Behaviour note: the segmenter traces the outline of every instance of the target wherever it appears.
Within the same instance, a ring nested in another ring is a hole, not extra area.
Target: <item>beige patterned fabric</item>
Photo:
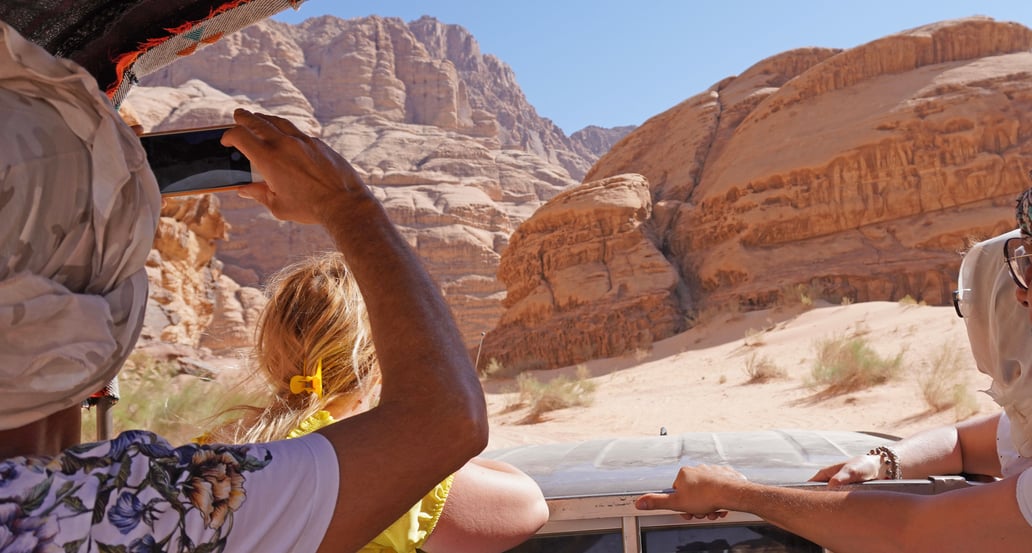
[[[56,59],[0,21],[0,199],[0,430],[22,426],[77,403],[100,388],[115,375],[139,336],[147,297],[147,280],[143,268],[155,232],[160,204],[158,189],[136,136],[120,119],[89,73],[69,61]]]
[[[962,263],[958,280],[959,308],[963,314],[972,351],[978,369],[992,378],[992,386],[985,392],[1005,410],[1010,419],[1011,436],[1015,448],[1021,456],[1032,458],[1032,332],[1027,309],[1016,302],[1015,293],[1016,285],[1010,276],[1004,257],[1003,243],[1009,238],[1020,236],[1019,231],[1015,230],[975,244],[966,254]]]

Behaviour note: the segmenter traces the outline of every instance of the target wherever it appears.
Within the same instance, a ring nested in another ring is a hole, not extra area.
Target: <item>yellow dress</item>
[[[451,475],[436,486],[406,513],[360,550],[360,553],[415,553],[425,542],[438,523],[455,475]],[[288,433],[288,438],[295,438],[310,433],[336,421],[328,411],[319,411],[304,421],[295,429]]]

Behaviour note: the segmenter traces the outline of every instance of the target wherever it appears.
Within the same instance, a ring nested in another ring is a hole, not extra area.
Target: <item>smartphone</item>
[[[180,131],[162,132],[141,135],[140,139],[162,195],[169,196],[197,194],[235,189],[243,185],[263,180],[252,170],[249,160],[240,152],[234,148],[223,146],[220,142],[223,132],[232,126],[221,126]]]

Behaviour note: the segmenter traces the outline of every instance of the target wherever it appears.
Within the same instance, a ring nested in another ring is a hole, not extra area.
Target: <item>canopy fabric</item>
[[[305,0],[5,0],[0,6],[0,19],[13,27],[23,36],[57,56],[69,58],[85,68],[97,81],[99,87],[118,105],[138,79],[235,31],[271,16],[289,7],[297,8]]]

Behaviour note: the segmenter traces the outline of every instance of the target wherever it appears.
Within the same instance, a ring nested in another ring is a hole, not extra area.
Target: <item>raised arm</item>
[[[891,445],[897,454],[903,478],[922,478],[928,476],[966,473],[993,476],[1000,476],[1000,465],[996,450],[996,433],[1000,414],[996,414],[967,420],[956,425],[940,427],[921,432]],[[886,478],[886,471],[879,455],[863,455],[823,468],[810,480],[828,482],[830,487]]]
[[[285,119],[238,110],[234,115],[238,126],[226,132],[222,142],[240,149],[267,180],[241,189],[241,194],[262,202],[279,219],[324,225],[344,255],[363,294],[382,373],[380,406],[318,431],[332,442],[339,460],[340,486],[335,513],[319,552],[357,550],[414,504],[422,495],[484,448],[487,441],[486,409],[482,389],[446,303],[420,261],[389,220],[384,210],[348,162],[321,141],[307,136]]]

